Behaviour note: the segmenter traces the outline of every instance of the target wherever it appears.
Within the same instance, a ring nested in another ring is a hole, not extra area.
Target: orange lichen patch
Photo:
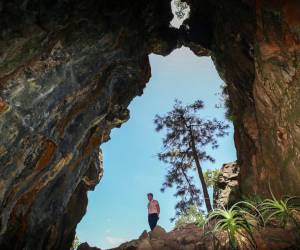
[[[52,171],[47,174],[48,176],[47,183],[53,179],[56,175],[60,171],[70,162],[73,156],[74,155],[70,153],[68,154],[64,157],[60,159],[58,163],[51,169]]]
[[[20,225],[20,230],[26,230],[26,221],[27,215],[30,211],[30,209],[37,195],[43,188],[47,186],[50,181],[54,179],[56,175],[65,165],[69,163],[69,162],[72,158],[72,154],[69,154],[65,157],[60,159],[60,160],[47,174],[44,178],[40,178],[33,186],[19,197],[17,198],[15,194],[16,194],[18,190],[16,188],[10,195],[10,199],[17,199],[17,201],[11,214],[11,218],[10,219],[13,223],[13,224],[18,222]],[[20,212],[19,207],[22,206],[22,210],[21,210],[23,214],[21,216]]]
[[[0,114],[4,112],[8,109],[9,105],[4,101],[0,98]]]
[[[57,146],[53,141],[49,140],[48,140],[44,142],[43,146],[43,150],[38,161],[36,165],[36,169],[39,170],[41,170],[47,166],[51,160],[56,150]]]
[[[271,43],[264,42],[260,43],[260,52],[263,60],[266,60],[272,57],[280,52],[280,47],[275,43]]]

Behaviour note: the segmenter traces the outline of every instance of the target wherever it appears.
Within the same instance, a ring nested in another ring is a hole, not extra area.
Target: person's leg
[[[155,228],[157,222],[158,216],[155,214],[150,214],[148,217],[149,227],[150,225],[151,231]]]
[[[149,214],[148,217],[148,221],[151,231],[153,230],[154,226],[153,222],[153,218],[151,214]]]
[[[158,219],[158,214],[155,214],[154,218],[153,219],[153,228],[155,228],[157,224],[159,217]]]

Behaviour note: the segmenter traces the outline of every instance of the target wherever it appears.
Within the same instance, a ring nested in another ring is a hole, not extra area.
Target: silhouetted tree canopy
[[[176,187],[175,197],[180,197],[180,201],[176,205],[176,215],[187,213],[188,206],[197,205],[199,208],[204,198],[207,210],[208,211],[212,210],[204,178],[201,167],[200,162],[207,161],[214,162],[214,158],[205,151],[206,147],[209,146],[214,149],[218,147],[218,143],[217,138],[229,134],[225,131],[229,128],[229,125],[216,119],[209,120],[200,117],[200,110],[204,108],[203,102],[198,100],[191,104],[184,106],[181,101],[176,100],[173,109],[163,116],[156,115],[154,122],[156,126],[156,132],[163,131],[166,133],[163,139],[163,150],[158,155],[159,160],[168,165],[167,173],[161,189],[162,193],[167,188]],[[193,171],[198,173],[201,182],[203,194],[203,198],[200,197],[200,191],[195,184],[193,175]]]

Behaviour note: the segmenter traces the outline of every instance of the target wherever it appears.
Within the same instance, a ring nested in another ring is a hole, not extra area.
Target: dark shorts
[[[149,225],[152,231],[154,229],[157,224],[157,222],[159,218],[157,213],[153,213],[155,214],[148,214],[148,219]]]

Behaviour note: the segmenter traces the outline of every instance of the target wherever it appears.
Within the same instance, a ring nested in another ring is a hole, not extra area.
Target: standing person
[[[157,222],[159,218],[160,211],[160,207],[158,201],[157,201],[153,199],[153,195],[152,193],[148,193],[147,195],[149,203],[148,204],[148,219],[149,225],[151,229],[151,232],[154,229],[157,224]]]

